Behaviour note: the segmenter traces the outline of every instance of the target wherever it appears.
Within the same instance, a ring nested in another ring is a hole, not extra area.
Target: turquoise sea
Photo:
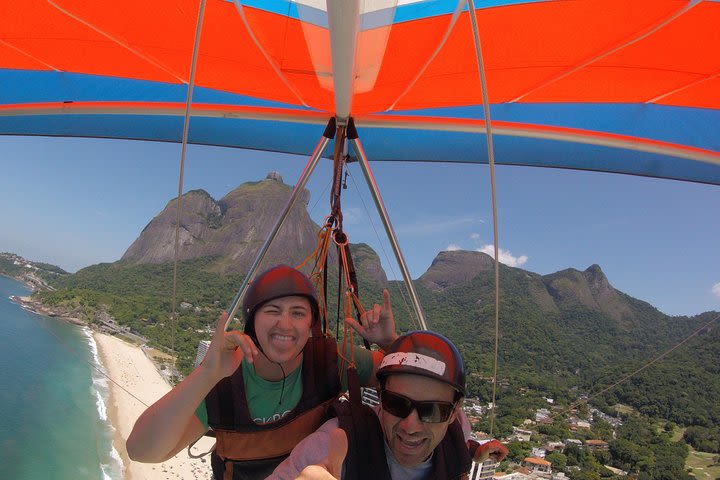
[[[8,298],[12,295],[24,296],[30,293],[24,285],[0,275],[0,478],[17,480],[64,479],[122,479],[122,469],[119,456],[112,446],[113,428],[107,421],[106,411],[108,383],[99,371],[96,346],[88,329],[26,311]]]

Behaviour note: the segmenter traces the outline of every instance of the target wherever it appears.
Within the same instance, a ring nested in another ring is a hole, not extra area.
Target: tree
[[[507,458],[519,463],[528,456],[531,450],[531,445],[527,442],[512,442],[506,445],[509,452]]]
[[[553,452],[545,456],[546,460],[552,463],[553,470],[564,471],[567,464],[567,458],[564,454],[557,452]]]
[[[605,441],[609,441],[613,439],[613,433],[614,433],[612,425],[608,422],[600,418],[597,418],[594,423],[591,429],[594,436]]]
[[[612,457],[610,453],[607,451],[600,450],[593,452],[593,454],[599,464],[607,464],[611,462],[612,461]]]
[[[700,426],[691,426],[686,429],[684,433],[683,438],[687,443],[693,446],[696,450],[709,453],[714,453],[720,451],[720,427],[708,428]]]
[[[546,435],[553,440],[560,440],[571,437],[571,433],[567,424],[564,419],[560,418],[555,418],[551,425],[540,425],[538,428],[539,433]]]
[[[592,471],[578,470],[579,471],[574,471],[570,473],[570,478],[573,480],[601,480],[600,473]]]

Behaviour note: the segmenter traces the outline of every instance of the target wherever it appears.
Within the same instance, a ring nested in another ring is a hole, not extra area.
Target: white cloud
[[[357,207],[345,207],[342,209],[343,217],[343,224],[351,225],[355,225],[362,224],[367,222],[367,216],[363,210]]]
[[[499,249],[499,261],[504,264],[513,267],[519,267],[525,264],[528,260],[528,256],[524,255],[519,256],[515,256],[507,250]],[[473,250],[487,254],[494,258],[494,246],[491,244],[482,245],[480,241],[480,233],[471,233],[469,236],[472,241],[476,246]],[[464,248],[455,243],[451,243],[446,247],[446,251],[452,251],[463,250]]]
[[[720,297],[720,282],[715,284],[714,284],[711,290],[712,290],[713,294],[717,296],[718,297]]]
[[[499,262],[512,267],[519,267],[523,265],[527,262],[528,258],[525,254],[518,257],[512,255],[511,252],[501,249],[499,249]],[[494,245],[485,245],[480,248],[476,250],[487,254],[494,258]]]

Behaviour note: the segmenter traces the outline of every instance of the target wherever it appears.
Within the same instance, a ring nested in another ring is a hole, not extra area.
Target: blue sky
[[[518,167],[496,168],[501,261],[544,275],[567,268],[582,270],[597,262],[614,287],[671,315],[690,315],[720,308],[720,187],[610,174]],[[176,144],[90,139],[0,137],[0,251],[14,252],[29,259],[55,264],[71,271],[96,263],[117,261],[150,220],[177,194],[180,146]],[[489,168],[481,165],[407,163],[371,163],[372,167],[413,279],[421,275],[439,252],[447,249],[490,250],[493,242]],[[260,180],[271,170],[279,171],[287,184],[294,184],[308,160],[304,157],[212,147],[189,146],[185,169],[184,191],[203,188],[217,200],[243,182]],[[346,230],[352,242],[366,242],[377,250],[390,277],[400,276],[358,165],[351,165],[348,189],[342,194]],[[330,160],[321,160],[308,186],[312,194],[310,205],[312,217],[319,223],[329,210]]]

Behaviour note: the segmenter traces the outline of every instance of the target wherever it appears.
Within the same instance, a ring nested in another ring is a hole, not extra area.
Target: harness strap
[[[346,289],[345,298],[345,317],[351,316],[353,306],[355,309],[356,317],[359,322],[364,310],[359,299],[359,286],[356,272],[350,249],[347,235],[339,228],[333,232],[333,238],[337,246],[339,265],[339,283],[341,287],[344,281]],[[363,338],[363,342],[366,349],[370,350],[370,344],[367,340]],[[347,343],[349,337],[343,336],[343,344]],[[340,307],[340,292],[338,292],[339,296],[338,301],[338,307]],[[351,358],[351,363],[354,363],[354,354]],[[351,330],[347,328],[347,324],[345,324],[345,331]],[[351,343],[353,338],[350,338]]]
[[[223,475],[223,480],[233,480],[233,476],[234,462],[231,460],[225,460],[224,464],[225,466],[224,472]]]
[[[434,478],[442,478],[463,480],[468,478],[472,463],[471,453],[469,450],[470,445],[465,441],[464,434],[458,418],[454,422],[449,425],[444,438],[436,448],[434,455]]]
[[[241,432],[225,430],[216,430],[216,453],[224,460],[226,465],[225,473],[226,479],[228,474],[228,463],[232,464],[235,461],[242,461],[257,460],[273,458],[289,454],[300,441],[312,433],[326,420],[329,407],[334,401],[335,397],[299,415],[292,421],[280,427],[254,432]],[[232,468],[230,476],[232,479]]]
[[[349,368],[347,374],[349,393],[349,399],[345,401],[337,401],[333,407],[337,416],[340,428],[345,431],[348,442],[348,453],[345,458],[344,465],[344,480],[364,480],[368,479],[381,480],[391,480],[390,474],[385,455],[382,427],[376,414],[371,408],[361,403],[361,394],[358,375],[355,368]]]

